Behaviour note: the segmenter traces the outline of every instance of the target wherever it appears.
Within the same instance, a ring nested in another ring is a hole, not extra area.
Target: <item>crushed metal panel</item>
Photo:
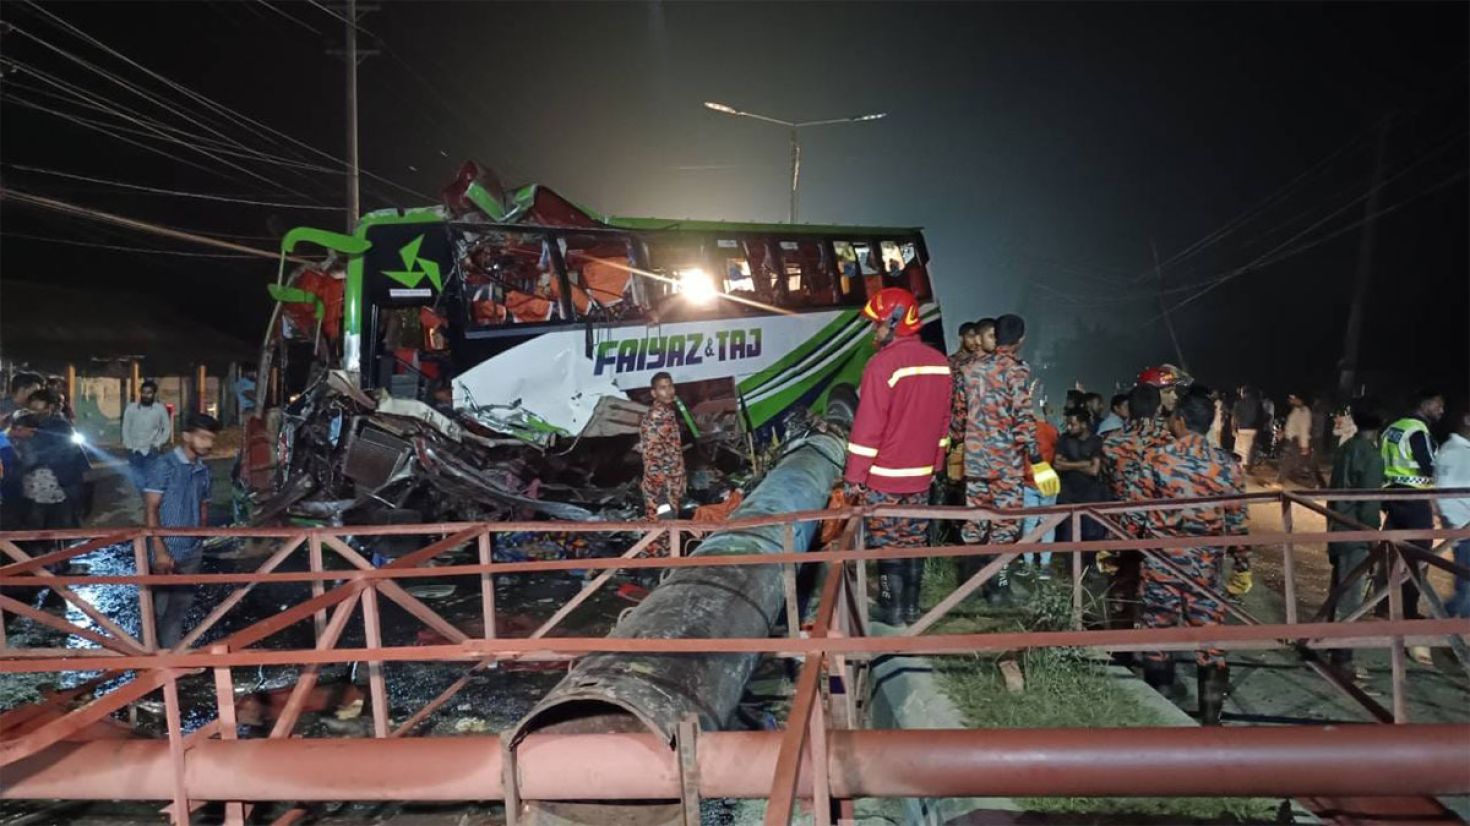
[[[585,437],[605,437],[638,434],[642,417],[648,409],[648,405],[615,396],[603,396],[598,401],[591,418],[581,435]]]
[[[464,440],[465,434],[461,426],[429,405],[416,400],[385,396],[380,396],[377,405],[377,413],[415,419],[431,427],[442,435],[454,441],[459,442]]]
[[[377,488],[387,483],[412,453],[412,444],[375,427],[365,426],[359,436],[353,443],[344,460],[343,473],[348,479],[371,488]]]

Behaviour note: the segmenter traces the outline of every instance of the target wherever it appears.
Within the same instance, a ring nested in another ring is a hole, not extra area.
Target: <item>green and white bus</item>
[[[695,414],[732,419],[758,442],[779,429],[786,414],[796,408],[820,411],[833,386],[856,384],[874,345],[860,311],[872,290],[899,285],[914,291],[923,305],[924,338],[943,350],[943,334],[923,236],[919,228],[801,225],[620,218],[596,215],[537,185],[515,190],[500,203],[471,186],[469,210],[437,207],[373,212],[362,219],[352,237],[304,229],[289,235],[283,253],[310,239],[337,248],[331,265],[297,270],[290,283],[277,286],[276,297],[313,306],[316,320],[288,302],[285,324],[274,325],[268,340],[287,345],[276,356],[287,398],[304,362],[327,358],[366,389],[448,405],[495,430],[544,440],[629,433],[637,421],[619,401],[644,401],[652,375],[666,370]]]

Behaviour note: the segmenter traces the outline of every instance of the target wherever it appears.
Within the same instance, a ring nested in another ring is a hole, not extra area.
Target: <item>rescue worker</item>
[[[996,319],[986,317],[975,322],[979,349],[978,355],[987,355],[995,352],[997,348],[996,333]]]
[[[961,383],[961,372],[964,365],[983,355],[978,322],[964,322],[959,329],[960,345],[948,358],[952,382],[952,423],[962,421],[962,416],[958,411],[964,410],[964,395]],[[962,479],[962,464],[963,452],[962,448],[963,432],[957,433],[952,431],[950,452],[947,459],[947,476],[953,480]]]
[[[1025,463],[1029,463],[1037,490],[1045,497],[1057,496],[1061,479],[1041,455],[1031,398],[1031,372],[1017,353],[1025,337],[1025,322],[1017,315],[1003,315],[996,320],[996,350],[964,366],[962,383],[966,405],[963,426],[967,506],[974,508],[1009,509],[1024,507]],[[1020,540],[1019,520],[996,521],[977,520],[964,523],[962,538],[966,544],[1008,544]]]
[[[1157,417],[1160,404],[1160,392],[1155,386],[1139,383],[1131,389],[1128,398],[1128,420],[1124,427],[1106,434],[1102,444],[1102,477],[1111,499],[1122,502],[1136,502],[1148,499],[1148,492],[1143,488],[1145,468],[1142,454],[1167,436]],[[1099,552],[1098,568],[1109,576],[1106,604],[1110,628],[1132,628],[1137,613],[1141,555],[1139,551],[1122,551],[1117,553]],[[1129,535],[1139,539],[1146,535],[1146,518],[1138,512],[1118,513],[1116,521]],[[1120,653],[1114,659],[1122,665],[1133,662],[1132,654]]]
[[[1415,395],[1414,413],[1390,424],[1383,432],[1380,447],[1384,468],[1384,489],[1423,490],[1433,488],[1435,474],[1433,445],[1429,428],[1442,417],[1445,405],[1443,395],[1436,390],[1424,390]],[[1382,506],[1386,515],[1383,530],[1421,530],[1434,528],[1433,509],[1430,500],[1407,500],[1385,499]],[[1402,584],[1404,619],[1417,619],[1421,616],[1418,608],[1419,588],[1412,576]],[[1410,649],[1411,656],[1417,661],[1426,664],[1431,661],[1428,647],[1416,646]],[[1427,551],[1433,545],[1429,539],[1409,541]],[[1421,568],[1420,562],[1412,562],[1416,571]]]
[[[965,405],[963,389],[960,382],[962,366],[983,355],[981,332],[981,322],[965,322],[959,328],[960,346],[948,357],[952,380],[951,411],[951,426],[963,422]],[[952,429],[949,435],[950,445],[946,457],[941,496],[941,503],[947,505],[962,505],[964,495],[963,444],[963,430],[956,432]],[[933,520],[930,526],[930,543],[937,545],[948,544],[951,523],[941,520]],[[994,320],[983,319],[989,322],[989,329],[993,340]]]
[[[638,450],[642,455],[644,470],[641,485],[647,517],[651,519],[669,519],[676,518],[687,488],[686,475],[676,405],[676,389],[670,373],[660,371],[652,378],[653,403],[641,419]]]
[[[1158,415],[1161,405],[1161,391],[1155,386],[1141,381],[1131,389],[1128,399],[1128,422],[1123,428],[1111,432],[1104,437],[1102,449],[1102,471],[1104,481],[1112,498],[1119,502],[1138,501],[1146,497],[1140,487],[1144,469],[1141,459],[1143,452],[1169,435]],[[1130,513],[1119,514],[1118,522],[1134,536],[1143,536],[1143,523],[1139,515]]]
[[[1167,422],[1173,438],[1146,455],[1148,472],[1145,484],[1152,498],[1175,499],[1237,495],[1243,493],[1241,467],[1231,454],[1208,443],[1207,436],[1213,416],[1213,404],[1204,393],[1186,393]],[[1220,601],[1192,588],[1150,554],[1142,564],[1143,592],[1141,624],[1146,628],[1222,625],[1225,612]],[[1187,509],[1149,511],[1146,522],[1151,535],[1162,537],[1242,535],[1246,532],[1244,504],[1205,505]],[[1211,648],[1196,652],[1200,724],[1218,725],[1229,673],[1223,652]],[[1211,592],[1220,591],[1221,556],[1218,546],[1158,551],[1196,584]],[[1170,653],[1146,652],[1144,676],[1148,685],[1166,691],[1174,682],[1174,663]]]
[[[1171,365],[1164,364],[1159,366],[1145,369],[1138,375],[1136,383],[1150,386],[1159,390],[1160,396],[1159,416],[1162,430],[1166,428],[1161,423],[1167,420],[1177,406],[1181,388],[1188,387],[1189,379],[1181,371]]]
[[[849,501],[874,505],[927,506],[931,480],[942,465],[949,440],[947,435],[952,386],[946,356],[917,338],[922,326],[917,299],[907,289],[892,287],[880,290],[865,306],[863,316],[873,322],[876,353],[865,367],[859,392],[859,402],[849,441],[844,480]],[[879,619],[894,626],[919,618],[919,599],[924,559],[879,561]],[[924,547],[929,520],[894,518],[868,518],[865,522],[868,547]]]

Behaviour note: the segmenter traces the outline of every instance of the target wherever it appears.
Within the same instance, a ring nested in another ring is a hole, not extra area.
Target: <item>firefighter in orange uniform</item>
[[[933,475],[942,470],[948,437],[952,385],[947,357],[917,338],[922,326],[918,304],[912,293],[900,287],[882,288],[865,306],[863,315],[873,322],[877,352],[867,364],[861,382],[859,403],[850,438],[844,477],[850,501],[861,501],[869,505],[926,506]],[[879,619],[895,626],[918,619],[923,559],[879,561]],[[904,518],[868,518],[865,523],[868,547],[924,547],[929,520]]]

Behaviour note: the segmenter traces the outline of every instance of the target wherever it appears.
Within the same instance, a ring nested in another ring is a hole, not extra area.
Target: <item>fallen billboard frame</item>
[[[7,714],[0,718],[0,765],[21,764],[152,691],[164,689],[169,735],[167,754],[173,812],[186,812],[199,796],[188,783],[189,754],[212,738],[233,739],[230,668],[247,664],[464,660],[475,666],[513,659],[567,659],[591,652],[761,652],[804,659],[793,702],[793,724],[782,736],[770,776],[771,822],[783,822],[798,796],[816,796],[818,822],[825,822],[821,800],[834,799],[851,811],[832,753],[862,718],[856,689],[867,657],[898,652],[937,654],[1058,645],[1089,646],[1112,650],[1189,649],[1206,642],[1224,647],[1401,647],[1405,640],[1438,642],[1470,636],[1470,620],[1400,619],[1353,628],[1354,623],[1297,622],[1293,610],[1283,624],[1149,630],[1073,631],[1014,634],[867,636],[861,562],[879,559],[989,555],[997,562],[1016,552],[1047,550],[1078,556],[1088,551],[1240,544],[1291,547],[1293,543],[1355,540],[1386,542],[1467,537],[1470,531],[1354,531],[1323,533],[1284,532],[1251,536],[1020,544],[1000,550],[983,546],[954,546],[906,550],[862,550],[861,510],[817,511],[725,524],[722,528],[840,519],[847,525],[838,550],[704,558],[681,556],[682,539],[710,531],[710,525],[686,523],[495,523],[305,529],[208,529],[195,534],[277,539],[282,542],[255,573],[167,576],[148,574],[146,553],[137,555],[138,575],[37,578],[38,568],[101,548],[104,539],[144,547],[149,536],[184,531],[83,531],[0,534],[0,548],[17,561],[0,569],[0,584],[138,585],[144,651],[0,647],[0,672],[135,670],[134,681],[59,718],[31,724]],[[818,623],[804,638],[634,640],[545,637],[549,630],[618,569],[821,563],[843,575],[828,577],[819,602]],[[202,650],[189,647],[206,633],[198,628],[178,651],[159,651],[149,631],[149,591],[154,585],[213,582],[240,586],[206,618],[213,625],[221,621],[252,586],[269,582],[318,583],[320,593],[265,620],[236,630]],[[529,638],[496,638],[494,576],[575,569],[604,571]],[[621,558],[504,563],[491,560],[487,546],[497,531],[556,530],[637,532],[643,536]],[[446,645],[383,646],[380,635],[361,650],[340,648],[335,637],[359,604],[370,627],[379,623],[373,605],[382,594],[446,637]],[[485,635],[473,638],[403,591],[398,581],[422,577],[475,577],[481,584]],[[177,681],[182,675],[205,670],[214,673],[221,717],[204,729],[186,735],[178,725]],[[348,537],[390,534],[440,537],[382,568],[372,568],[346,541]],[[314,649],[262,650],[251,646],[293,624],[320,617]],[[38,539],[83,540],[65,551],[31,558],[13,544]],[[474,542],[480,564],[425,567],[431,559]],[[1022,512],[990,513],[965,509],[917,509],[926,517],[1020,519]],[[1096,513],[1199,506],[1218,500],[1099,506]],[[312,560],[308,571],[278,572],[273,565],[306,545]],[[374,734],[389,737],[384,687],[374,685]],[[286,749],[302,704],[293,691],[293,716],[279,720],[272,736]],[[390,734],[406,734],[453,695],[454,686]],[[1237,500],[1304,506],[1293,494],[1249,494]],[[1085,511],[1063,506],[1023,514],[1078,520]],[[655,559],[641,555],[661,536],[670,536],[671,556]],[[72,633],[99,646],[97,630],[59,620]],[[340,554],[351,567],[324,571],[323,551]],[[1371,495],[1366,493],[1318,492],[1305,501]],[[816,770],[815,785],[801,785],[799,765]],[[1395,711],[1401,708],[1402,672],[1395,670]],[[1436,792],[1427,786],[1392,792],[1420,795]],[[12,600],[0,599],[0,608],[25,613]],[[825,682],[845,689],[829,694],[818,690]],[[877,509],[874,513],[908,513],[914,509]],[[1302,788],[1301,794],[1332,793]]]

